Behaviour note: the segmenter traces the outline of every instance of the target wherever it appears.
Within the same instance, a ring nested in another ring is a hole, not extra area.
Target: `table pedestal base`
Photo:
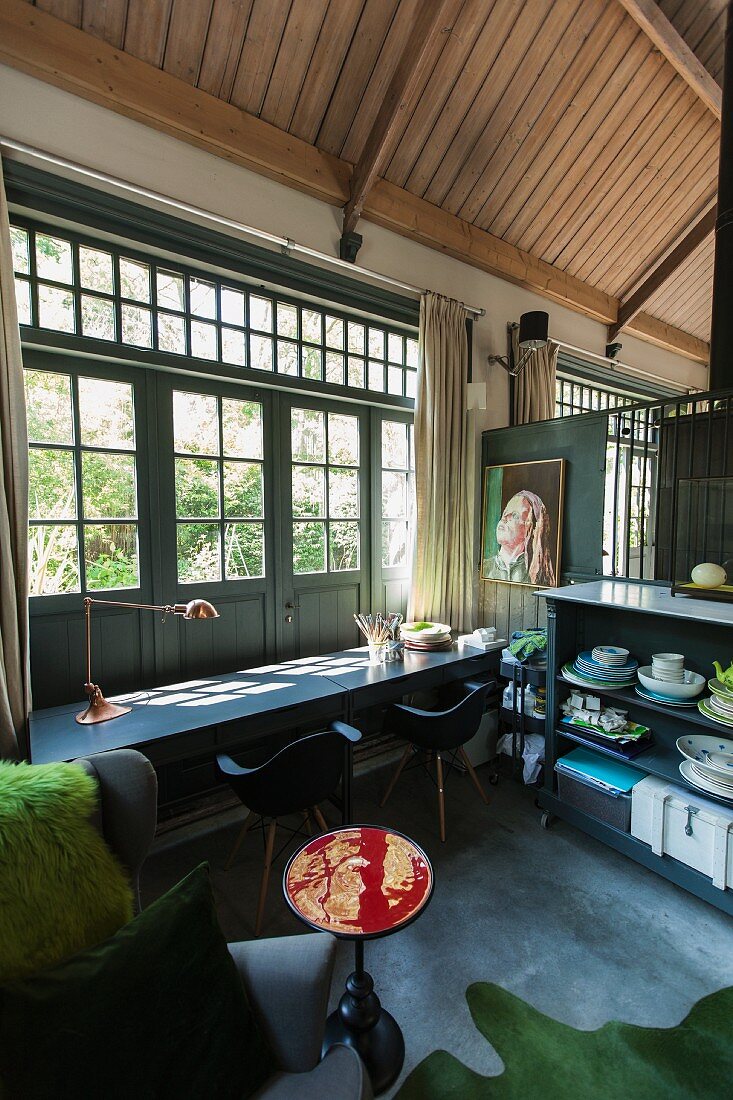
[[[346,1044],[356,1050],[367,1068],[375,1095],[380,1094],[392,1085],[401,1071],[405,1053],[404,1039],[399,1026],[391,1014],[382,1008],[379,999],[373,990],[373,979],[363,968],[363,942],[356,941],[356,971],[347,979],[345,992],[340,1000],[338,1009],[330,1015],[327,1021],[323,1046],[323,1055],[332,1046],[338,1043]]]

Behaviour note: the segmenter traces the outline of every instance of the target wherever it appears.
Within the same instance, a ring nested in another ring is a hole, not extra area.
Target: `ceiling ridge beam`
[[[714,230],[717,211],[716,197],[712,196],[698,214],[697,218],[680,239],[675,242],[646,270],[641,281],[630,295],[619,303],[617,320],[609,326],[608,335],[609,342],[614,341],[620,332],[640,313],[651,298]]]
[[[405,48],[400,58],[352,175],[349,200],[344,207],[343,236],[353,233],[362,211],[366,197],[376,181],[380,170],[392,153],[399,120],[423,73],[437,34],[443,33],[445,18],[456,5],[456,0],[433,0],[420,6]]]
[[[618,0],[625,10],[706,106],[720,122],[722,114],[722,92],[721,87],[700,61],[684,39],[661,10],[655,0]]]
[[[340,208],[348,201],[351,165],[154,67],[139,60],[21,0],[2,0],[0,7],[0,62],[185,142]],[[544,261],[380,178],[366,197],[362,217],[465,263],[522,287],[607,325],[617,322],[618,300]],[[707,362],[708,347],[705,342],[641,313],[626,326],[644,339],[701,363]]]

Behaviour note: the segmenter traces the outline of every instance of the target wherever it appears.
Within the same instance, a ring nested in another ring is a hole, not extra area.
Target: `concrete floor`
[[[448,842],[439,843],[434,789],[418,769],[403,776],[384,811],[377,804],[391,770],[382,768],[355,780],[354,821],[389,824],[422,844],[434,865],[437,886],[426,913],[402,932],[366,945],[365,961],[383,1005],[401,1022],[407,1044],[403,1077],[432,1050],[444,1048],[476,1071],[488,1075],[502,1072],[501,1060],[473,1026],[465,1000],[465,987],[477,980],[492,980],[559,1020],[583,1029],[594,1029],[611,1019],[662,1027],[676,1025],[698,998],[733,983],[733,925],[729,917],[562,822],[542,831],[532,791],[503,778],[498,787],[488,787],[486,769],[479,769],[492,799],[489,808],[481,804],[467,777],[452,775],[446,789]],[[228,940],[251,939],[262,855],[259,836],[248,836],[231,871],[222,869],[244,813],[236,810],[168,834],[157,843],[142,872],[145,903],[163,893],[199,861],[210,862],[222,928]],[[283,856],[272,878],[264,935],[292,935],[306,930],[288,911],[280,893]],[[333,1008],[352,967],[353,948],[340,942],[333,988]],[[325,811],[330,823],[337,824],[337,813]]]

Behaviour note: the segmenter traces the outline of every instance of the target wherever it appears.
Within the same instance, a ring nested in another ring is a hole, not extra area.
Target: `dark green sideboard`
[[[549,825],[553,817],[561,818],[724,911],[733,915],[733,890],[714,887],[708,877],[669,856],[656,856],[648,844],[568,804],[560,797],[554,767],[556,760],[585,742],[560,727],[560,705],[574,688],[559,674],[564,663],[573,661],[578,653],[600,644],[625,646],[643,665],[650,664],[653,653],[674,651],[685,654],[685,667],[711,678],[714,674],[712,662],[716,659],[727,665],[733,656],[733,605],[671,597],[668,585],[609,579],[538,592],[547,605],[548,654],[545,780],[536,800],[543,811],[543,825]],[[674,708],[644,700],[632,689],[594,689],[592,693],[628,711],[629,718],[652,728],[654,745],[627,763],[643,774],[654,775],[709,800],[715,808],[723,802],[686,786],[678,767],[683,759],[674,742],[687,731],[733,737],[733,732],[706,718],[695,708]],[[593,745],[593,751],[604,753],[603,747]]]

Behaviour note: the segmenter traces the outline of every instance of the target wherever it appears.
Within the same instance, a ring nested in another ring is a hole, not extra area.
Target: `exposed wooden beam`
[[[0,62],[214,154],[341,208],[350,196],[351,166],[274,127],[51,16],[21,0],[2,0],[0,7]],[[362,217],[479,269],[528,289],[608,325],[617,321],[619,301],[539,259],[380,178],[366,197]],[[637,336],[700,362],[707,362],[707,344],[641,313],[626,326]]]
[[[351,169],[347,163],[238,109],[66,23],[21,0],[2,0],[0,7],[0,61],[29,74],[282,183],[341,207],[348,200]]]
[[[619,0],[623,7],[698,96],[720,121],[722,113],[722,91],[717,82],[700,61],[654,0]]]
[[[672,351],[689,359],[704,365],[709,365],[710,348],[708,343],[696,337],[645,313],[640,313],[626,328],[633,335],[666,350]]]
[[[435,37],[442,31],[446,16],[450,17],[457,6],[455,0],[432,0],[419,6],[416,18],[404,51],[398,63],[353,173],[349,200],[344,208],[343,235],[353,232],[359,219],[367,195],[374,184],[381,168],[391,155],[400,116],[416,87],[427,63]]]
[[[477,268],[539,294],[548,299],[608,325],[616,322],[619,306],[618,300],[544,261],[380,178],[367,198],[363,211],[363,218]],[[705,342],[641,312],[627,326],[627,330],[635,336],[700,363],[708,364],[709,347]]]
[[[615,340],[618,335],[643,309],[645,305],[658,290],[714,230],[717,210],[714,197],[706,206],[705,210],[677,243],[672,245],[645,273],[641,282],[627,298],[620,302],[617,321],[609,327],[608,336],[609,342]]]

